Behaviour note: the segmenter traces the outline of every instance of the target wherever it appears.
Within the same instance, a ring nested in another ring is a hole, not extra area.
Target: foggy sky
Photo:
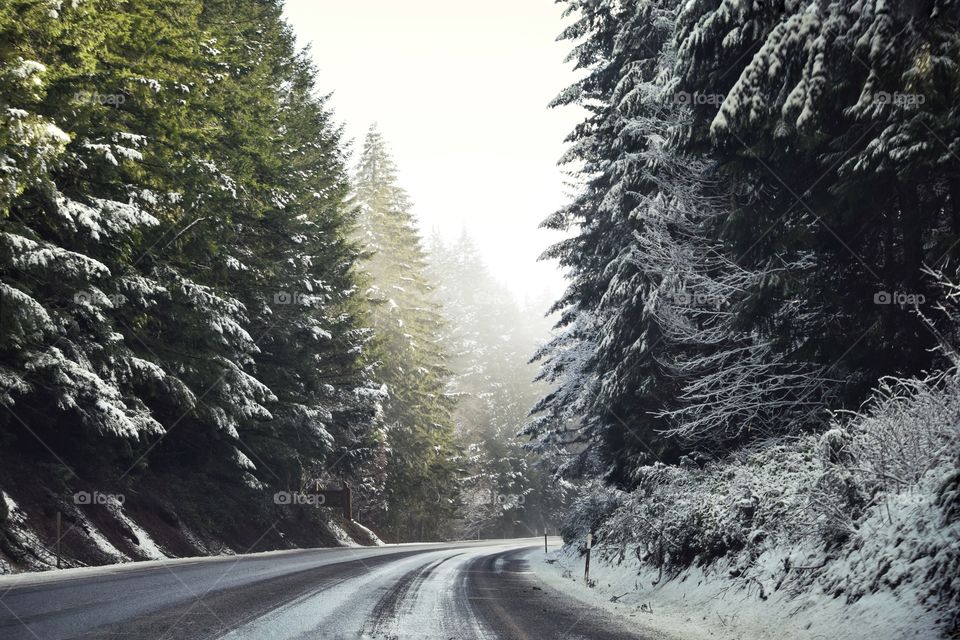
[[[287,0],[286,12],[301,45],[310,45],[319,73],[320,91],[334,91],[332,101],[338,120],[345,122],[348,137],[360,143],[368,126],[375,121],[391,147],[400,171],[400,182],[411,194],[424,236],[436,229],[449,240],[466,230],[472,235],[493,273],[520,296],[536,296],[547,288],[554,297],[562,290],[563,281],[555,264],[535,262],[538,255],[560,235],[537,228],[542,219],[566,201],[565,177],[555,164],[564,150],[563,140],[581,116],[576,108],[548,109],[547,104],[576,77],[570,66],[563,63],[569,44],[554,42],[562,28],[561,9],[551,0],[488,0],[482,3],[459,0]]]

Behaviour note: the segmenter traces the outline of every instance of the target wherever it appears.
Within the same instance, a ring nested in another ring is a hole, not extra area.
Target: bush
[[[585,538],[587,533],[594,532],[622,505],[622,493],[595,481],[586,486],[571,506],[561,527],[560,532],[565,543],[570,543]]]
[[[792,571],[787,559],[776,587],[788,581],[797,592],[815,580],[827,592],[853,600],[882,589],[912,588],[917,599],[927,607],[960,612],[960,436],[960,376],[955,370],[925,379],[885,379],[861,412],[837,415],[827,433],[767,443],[702,467],[689,463],[681,466],[651,465],[637,471],[638,488],[630,494],[597,494],[581,499],[569,533],[579,534],[602,518],[597,534],[607,557],[634,553],[640,561],[669,573],[722,560],[731,564],[731,574],[747,577],[759,557],[767,551],[789,551],[812,557],[802,571]]]

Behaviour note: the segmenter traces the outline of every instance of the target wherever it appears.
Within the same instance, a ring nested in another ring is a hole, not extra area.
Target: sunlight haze
[[[546,290],[553,298],[563,289],[562,278],[555,263],[536,262],[538,255],[560,235],[537,228],[542,220],[567,200],[564,175],[556,163],[563,151],[563,140],[580,116],[575,108],[547,109],[549,102],[575,78],[571,65],[563,63],[569,45],[555,41],[563,26],[562,9],[550,0],[496,0],[484,3],[464,3],[441,0],[359,0],[347,3],[311,0],[289,0],[286,12],[302,46],[310,46],[319,74],[320,91],[333,91],[332,104],[350,139],[359,144],[370,123],[376,123],[393,150],[402,183],[412,197],[424,237],[436,229],[449,241],[465,230],[473,236],[492,272],[519,296],[540,297]]]

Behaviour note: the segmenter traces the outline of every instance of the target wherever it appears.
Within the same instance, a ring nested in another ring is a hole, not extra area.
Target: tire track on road
[[[400,624],[405,602],[408,609],[412,609],[413,603],[423,583],[429,579],[437,568],[444,563],[464,554],[460,552],[442,558],[423,567],[419,567],[402,576],[397,582],[378,602],[373,611],[371,618],[364,631],[375,638],[380,637],[392,638],[398,635],[394,632],[388,631],[387,626],[396,629]]]
[[[468,565],[467,597],[474,615],[490,628],[497,638],[505,640],[541,640],[545,638],[560,640],[643,640],[626,626],[628,621],[618,619],[601,610],[576,601],[538,580],[523,557],[530,548],[505,551],[479,557]]]
[[[341,562],[300,571],[237,588],[230,588],[202,594],[181,605],[166,608],[135,619],[93,629],[79,637],[85,640],[115,640],[118,636],[150,640],[188,638],[192,640],[203,640],[217,638],[292,601],[320,593],[375,568],[420,553],[415,551],[386,556]]]

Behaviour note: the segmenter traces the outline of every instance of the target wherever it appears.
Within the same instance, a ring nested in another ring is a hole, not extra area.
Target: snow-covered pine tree
[[[675,446],[658,434],[667,425],[654,414],[676,391],[661,364],[666,345],[644,303],[656,286],[656,274],[650,274],[628,259],[635,233],[643,228],[643,220],[633,214],[639,201],[657,186],[644,175],[644,165],[639,156],[647,141],[641,136],[635,136],[622,103],[634,104],[640,109],[657,109],[647,101],[637,99],[634,87],[663,80],[659,51],[672,35],[672,2],[568,2],[568,12],[580,14],[578,19],[561,37],[579,41],[570,57],[589,74],[558,97],[555,105],[578,103],[589,111],[588,117],[567,139],[572,144],[562,161],[579,164],[586,182],[572,203],[543,222],[545,227],[576,231],[574,236],[555,245],[544,256],[558,259],[567,270],[571,285],[555,307],[560,312],[559,335],[542,354],[545,378],[564,385],[537,404],[538,414],[525,431],[531,434],[563,433],[562,438],[586,445],[571,468],[602,475],[617,483],[630,483],[630,469],[653,460],[675,456]],[[578,407],[579,421],[567,422],[571,407]]]
[[[387,385],[388,395],[383,410],[388,456],[384,511],[375,516],[384,534],[398,540],[421,540],[444,535],[455,513],[461,461],[454,443],[453,399],[446,388],[450,374],[442,341],[443,321],[426,274],[426,259],[407,194],[397,183],[396,169],[381,134],[372,126],[365,139],[354,179],[354,204],[358,212],[357,239],[368,253],[361,266],[371,280],[367,294],[373,306],[370,316],[376,336],[377,380]]]
[[[941,294],[920,272],[924,264],[938,267],[957,258],[958,197],[955,142],[959,8],[953,2],[868,2],[812,0],[784,4],[698,1],[685,3],[677,26],[678,64],[682,90],[715,98],[695,105],[698,120],[689,139],[701,149],[712,148],[725,176],[742,187],[733,202],[724,238],[740,253],[743,266],[763,268],[774,261],[807,258],[811,267],[764,282],[743,322],[777,336],[783,347],[802,359],[832,367],[831,376],[849,381],[842,398],[845,404],[857,407],[880,375],[911,375],[930,367],[934,339],[906,304],[875,304],[889,297],[934,303]],[[777,301],[793,299],[820,311],[784,322]]]
[[[218,486],[221,500],[208,500],[202,526],[224,526],[223,518],[253,517],[230,504],[266,483],[284,487],[329,472],[350,473],[348,449],[360,456],[381,398],[369,377],[361,347],[370,338],[358,321],[366,301],[358,295],[353,267],[358,251],[348,240],[352,216],[344,205],[347,184],[339,134],[321,98],[314,97],[313,70],[296,51],[279,2],[244,0],[121,3],[109,0],[69,3],[30,0],[0,6],[0,163],[0,277],[3,288],[0,343],[3,412],[0,419],[6,449],[107,477],[110,482],[151,482],[174,493],[207,478]],[[283,295],[295,295],[298,305],[276,305]]]
[[[648,137],[647,151],[641,154],[650,176],[658,185],[658,193],[643,199],[636,211],[645,223],[628,258],[641,269],[659,276],[659,286],[646,304],[670,350],[663,363],[681,385],[677,399],[664,405],[659,414],[671,423],[665,434],[691,446],[722,454],[738,444],[800,432],[823,422],[829,401],[843,382],[830,378],[827,367],[798,361],[782,351],[775,338],[757,331],[740,329],[740,317],[763,282],[791,272],[802,272],[812,266],[800,260],[771,265],[765,269],[748,269],[738,265],[728,249],[716,236],[727,215],[726,206],[732,194],[731,187],[719,180],[714,163],[678,150],[676,142],[690,122],[690,109],[651,88],[648,95],[663,106],[659,117],[634,120],[635,134]],[[806,312],[801,301],[788,301],[778,307],[778,314],[797,316]]]
[[[0,17],[3,39],[0,110],[4,125],[0,140],[4,177],[1,198],[3,309],[2,328],[4,425],[28,448],[44,449],[41,443],[58,442],[75,447],[81,460],[96,442],[140,441],[163,430],[143,399],[148,389],[163,390],[169,404],[189,409],[194,395],[172,375],[144,357],[119,333],[118,310],[130,298],[156,292],[157,284],[129,273],[127,267],[145,235],[158,226],[164,195],[157,195],[136,167],[142,161],[147,127],[118,108],[136,91],[137,76],[121,79],[103,68],[105,53],[123,34],[107,2],[58,8],[52,3],[5,4]],[[96,460],[106,466],[116,463],[108,446]]]
[[[218,134],[217,145],[226,149],[216,159],[217,167],[238,186],[209,197],[233,199],[227,215],[206,227],[221,239],[221,247],[208,258],[213,281],[230,290],[242,303],[248,318],[248,331],[258,344],[247,370],[271,390],[265,405],[270,416],[248,415],[237,425],[245,451],[257,466],[256,479],[279,488],[297,488],[308,482],[351,474],[366,450],[358,444],[370,429],[380,400],[365,368],[363,346],[370,336],[359,326],[362,301],[357,294],[354,267],[358,251],[348,239],[353,217],[345,203],[348,186],[339,128],[333,122],[324,97],[315,96],[314,70],[304,54],[296,51],[292,33],[282,20],[280,4],[225,0],[217,5],[210,21],[219,25],[222,16],[244,16],[241,30],[232,25],[210,38],[218,68],[230,70],[213,98],[226,125]]]
[[[569,470],[588,469],[629,485],[629,470],[651,459],[672,460],[685,449],[669,437],[784,433],[816,422],[826,399],[837,393],[842,403],[858,403],[880,374],[912,374],[930,365],[933,336],[900,304],[874,304],[876,296],[904,294],[931,302],[939,295],[920,279],[919,264],[949,260],[957,252],[950,152],[951,111],[946,106],[955,87],[956,7],[935,3],[919,6],[810,1],[781,5],[699,0],[692,2],[568,2],[579,18],[565,35],[578,41],[571,56],[590,73],[557,100],[583,104],[591,114],[571,136],[568,158],[580,162],[585,185],[574,202],[545,223],[576,232],[547,253],[569,269],[572,285],[559,304],[562,331],[543,353],[544,375],[559,387],[541,401],[527,431],[540,436],[546,448],[561,441],[576,442]],[[663,302],[665,293],[727,299],[723,312],[683,309]],[[689,104],[693,120],[670,124],[678,101]],[[656,146],[670,153],[658,159],[650,155]]]

